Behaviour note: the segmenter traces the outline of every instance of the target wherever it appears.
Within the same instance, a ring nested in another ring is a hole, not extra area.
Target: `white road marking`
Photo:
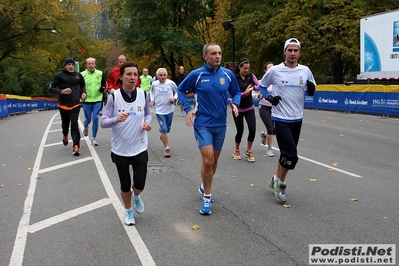
[[[85,162],[94,159],[91,157],[87,157],[80,159],[76,160],[61,164],[46,168],[42,169],[39,170],[38,173],[44,173],[52,171],[66,167],[68,167],[77,164]]]
[[[51,118],[43,135],[38,151],[31,176],[27,196],[25,200],[23,214],[19,224],[9,265],[16,266],[22,265],[25,251],[27,236],[28,233],[33,233],[76,216],[112,203],[120,219],[121,223],[127,234],[143,266],[156,266],[155,262],[152,257],[140,236],[137,230],[134,226],[123,226],[123,219],[125,209],[122,204],[113,188],[104,168],[89,138],[84,138],[92,156],[76,160],[66,163],[42,169],[40,169],[44,148],[50,146],[59,145],[60,143],[45,145],[46,140],[50,131],[50,127],[54,124],[60,124],[53,122],[58,113]],[[31,225],[29,225],[37,181],[38,174],[47,172],[70,166],[75,164],[84,162],[90,160],[94,160],[96,166],[102,182],[110,199],[104,199],[50,218]],[[83,125],[79,119],[80,128],[83,128]]]
[[[43,153],[45,142],[47,138],[49,130],[56,115],[54,115],[51,120],[50,120],[44,133],[40,144],[38,150],[32,173],[30,178],[30,182],[27,194],[24,205],[23,214],[18,227],[13,249],[10,261],[10,265],[14,266],[14,265],[18,266],[23,264],[23,260],[26,243],[29,225],[32,208],[33,201],[37,182],[37,178]]]
[[[110,204],[111,203],[109,199],[105,198],[96,202],[81,207],[52,217],[42,221],[36,223],[29,226],[28,232],[30,233],[34,233],[38,231],[48,227],[52,225],[57,224],[64,221],[77,216],[88,212],[102,207]]]
[[[122,203],[119,199],[111,183],[94,147],[91,143],[90,138],[85,138],[88,148],[90,151],[94,160],[96,166],[104,187],[115,209],[126,232],[129,237],[143,266],[154,266],[156,265],[150,253],[138,232],[135,226],[124,226],[123,222],[125,211],[125,209]],[[79,119],[80,127],[83,128],[83,125]]]
[[[299,158],[307,161],[318,165],[324,167],[328,168],[326,169],[331,169],[335,171],[340,172],[347,175],[358,178],[363,178],[363,176],[355,174],[345,170],[340,169],[336,167],[331,166],[327,164],[325,164],[315,160],[302,156],[300,156],[298,155]],[[274,150],[279,151],[280,151],[278,148],[272,147]]]

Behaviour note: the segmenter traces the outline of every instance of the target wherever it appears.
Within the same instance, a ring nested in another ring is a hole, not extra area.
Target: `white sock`
[[[273,179],[275,183],[276,182],[280,182],[279,178],[278,177],[277,178],[275,174]]]
[[[278,184],[286,184],[286,181],[282,182],[281,180],[278,180]]]
[[[211,194],[204,194],[204,197],[210,198],[211,196]]]

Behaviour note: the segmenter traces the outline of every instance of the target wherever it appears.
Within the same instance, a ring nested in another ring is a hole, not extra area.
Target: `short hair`
[[[267,65],[272,64],[274,65],[274,63],[270,61],[269,61],[265,63],[264,68],[265,70],[267,67]]]
[[[87,57],[85,61],[87,64],[88,60],[94,60],[95,64],[96,63],[96,59],[92,57],[88,57],[88,59]]]
[[[130,67],[136,67],[138,70],[138,67],[136,63],[134,62],[126,62],[120,66],[120,76],[123,76],[125,69],[125,68]]]
[[[157,77],[159,73],[159,71],[163,70],[167,73],[166,74],[167,77],[168,73],[166,68],[158,68],[156,72]]]
[[[214,42],[210,42],[206,44],[205,44],[203,48],[203,54],[206,54],[209,46],[214,46],[212,45],[220,46],[216,43]]]

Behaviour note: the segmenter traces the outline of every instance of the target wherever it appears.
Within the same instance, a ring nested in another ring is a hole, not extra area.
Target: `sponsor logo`
[[[368,101],[362,100],[351,100],[347,98],[346,98],[344,102],[345,105],[368,105]]]
[[[333,104],[337,104],[338,102],[338,100],[337,99],[333,99],[327,98],[319,97],[318,102],[320,103]]]

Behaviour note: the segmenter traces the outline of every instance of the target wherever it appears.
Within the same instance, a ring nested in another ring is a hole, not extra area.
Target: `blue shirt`
[[[232,97],[232,103],[239,105],[241,96],[241,92],[237,81],[232,71],[226,68],[220,66],[216,71],[211,67],[205,64],[204,66],[191,72],[187,76],[178,87],[178,96],[185,111],[188,112],[192,110],[185,92],[192,88],[197,102],[196,105],[196,114],[194,122],[194,127],[215,127],[226,126],[227,122],[227,109],[228,99]]]

